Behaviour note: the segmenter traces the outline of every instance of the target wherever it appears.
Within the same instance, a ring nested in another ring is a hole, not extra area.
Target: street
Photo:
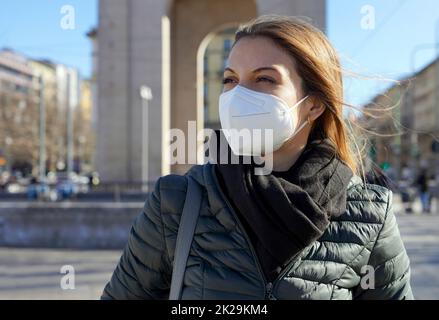
[[[411,263],[412,279],[412,288],[416,299],[439,299],[439,275],[438,271],[439,267],[439,215],[407,215],[404,214],[396,216],[399,226]]]
[[[97,251],[87,250],[26,249],[10,248],[0,248],[0,299],[98,299],[105,284],[109,279],[121,253],[119,250],[101,250]],[[439,215],[414,215],[398,214],[397,218],[402,236],[411,261],[412,275],[412,287],[416,299],[439,299],[439,243]],[[60,273],[62,265],[70,265],[74,267],[75,273],[75,289],[61,289],[60,282],[64,274]]]

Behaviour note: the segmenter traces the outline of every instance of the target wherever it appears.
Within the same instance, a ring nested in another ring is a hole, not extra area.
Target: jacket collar
[[[350,180],[348,184],[347,189],[349,189],[357,185],[362,183],[363,182],[361,178],[358,175],[354,174]]]

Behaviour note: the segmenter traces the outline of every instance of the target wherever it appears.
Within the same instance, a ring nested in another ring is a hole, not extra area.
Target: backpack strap
[[[187,182],[188,182],[185,201],[180,222],[178,231],[174,256],[173,268],[169,300],[180,300],[184,274],[185,273],[187,261],[189,254],[200,209],[202,197],[201,189],[197,184],[194,179],[187,175]]]

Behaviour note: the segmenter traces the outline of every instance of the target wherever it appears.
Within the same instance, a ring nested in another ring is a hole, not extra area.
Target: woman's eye
[[[268,82],[274,84],[277,82],[271,78],[265,77],[259,77],[258,76],[257,81],[261,81]]]
[[[231,78],[224,78],[222,81],[223,84],[233,83],[231,82],[235,81]]]

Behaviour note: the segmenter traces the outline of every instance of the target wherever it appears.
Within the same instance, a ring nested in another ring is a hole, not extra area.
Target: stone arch
[[[184,131],[187,138],[187,121],[196,121],[197,131],[203,129],[203,89],[202,56],[209,40],[216,31],[227,26],[236,26],[257,16],[257,5],[255,0],[225,0],[221,1],[209,0],[174,0],[169,5],[169,14],[171,26],[171,104],[171,128],[178,128]],[[171,170],[177,173],[184,173],[191,165],[175,165]]]
[[[312,19],[318,27],[325,29],[325,0],[165,0],[161,1],[143,0],[100,0],[99,5],[99,24],[94,42],[96,53],[95,67],[97,114],[96,170],[100,173],[101,181],[126,181],[133,183],[148,181],[152,182],[171,171],[182,174],[189,166],[170,166],[169,128],[180,128],[186,131],[188,120],[197,121],[200,129],[203,124],[203,102],[197,84],[201,80],[197,75],[200,71],[197,60],[211,34],[228,23],[237,24],[262,14],[277,14],[306,16]],[[152,99],[148,100],[139,93],[144,86],[151,88]]]

